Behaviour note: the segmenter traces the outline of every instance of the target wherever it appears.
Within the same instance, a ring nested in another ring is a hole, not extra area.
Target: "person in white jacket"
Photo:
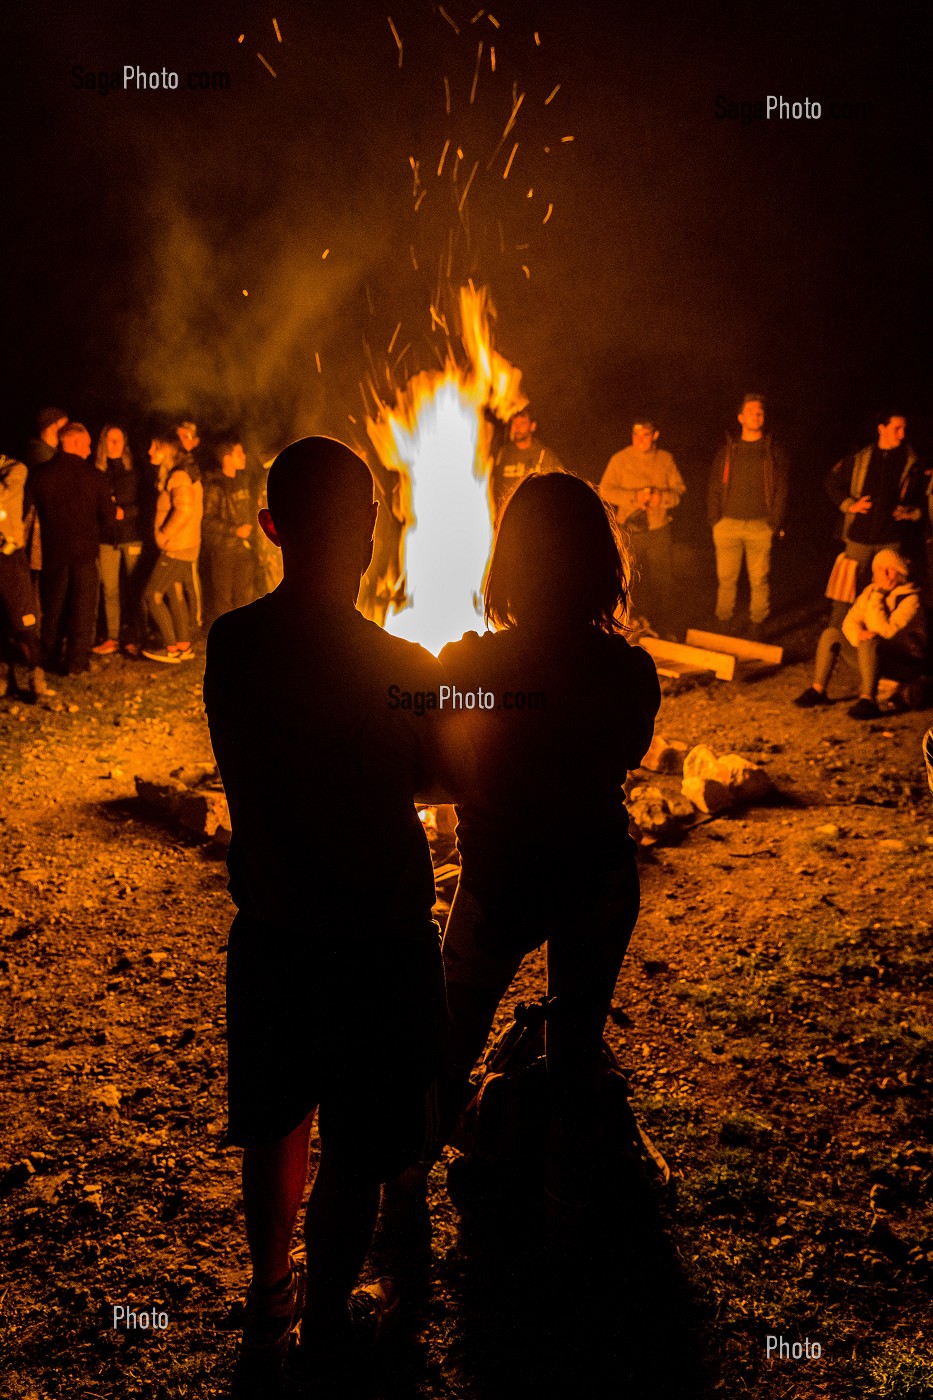
[[[872,583],[863,590],[847,613],[841,628],[830,626],[822,632],[817,647],[813,682],[793,703],[804,709],[829,703],[826,689],[837,661],[841,659],[859,674],[860,698],[848,709],[849,716],[861,720],[875,718],[880,714],[876,699],[878,679],[883,674],[901,682],[901,693],[921,676],[926,643],[925,617],[918,587],[909,581],[909,564],[893,549],[885,548],[875,555],[872,565]]]

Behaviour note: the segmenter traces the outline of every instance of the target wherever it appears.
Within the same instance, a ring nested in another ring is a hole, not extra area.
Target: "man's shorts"
[[[290,1133],[318,1106],[322,1147],[354,1174],[383,1182],[418,1159],[425,1139],[428,1090],[437,1071],[446,1022],[446,1000],[437,926],[431,921],[417,928],[382,930],[378,936],[349,929],[286,930],[238,913],[231,930],[227,964],[227,999],[229,1142],[244,1147],[275,1142]]]

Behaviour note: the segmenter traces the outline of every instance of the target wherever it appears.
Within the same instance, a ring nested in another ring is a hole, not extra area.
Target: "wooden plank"
[[[758,660],[772,665],[781,665],[783,658],[783,648],[774,645],[756,642],[742,638],[722,635],[689,628],[685,639],[689,645],[729,654],[742,659]]]
[[[708,677],[715,680],[715,674],[711,669],[686,663],[673,661],[663,661],[655,660],[656,668],[658,675],[666,678],[677,679],[685,677]]]
[[[735,670],[735,656],[724,653],[645,636],[639,640],[639,644],[657,661],[666,662],[682,662],[700,669],[712,670],[719,679],[732,681]]]

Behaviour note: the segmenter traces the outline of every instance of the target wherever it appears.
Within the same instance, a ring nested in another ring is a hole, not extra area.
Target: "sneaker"
[[[861,720],[874,719],[880,717],[880,709],[875,701],[867,697],[860,697],[848,710],[848,715],[854,719]]]
[[[119,650],[117,641],[113,639],[107,639],[91,649],[93,655],[104,656],[115,654]]]
[[[242,1340],[231,1383],[231,1395],[239,1397],[253,1397],[257,1400],[266,1400],[277,1388],[281,1379],[283,1364],[293,1343],[293,1336],[300,1320],[305,1301],[306,1277],[304,1261],[291,1258],[291,1273],[276,1290],[258,1290],[251,1284],[247,1292]]]
[[[171,650],[167,648],[156,648],[150,649],[144,648],[142,654],[145,658],[162,663],[173,664],[178,664],[180,657],[177,651]]]
[[[810,708],[815,706],[828,705],[829,701],[825,691],[818,691],[812,686],[810,686],[794,699],[792,703],[799,708]]]
[[[181,662],[186,661],[190,661],[195,659],[195,651],[189,643],[188,645],[177,649],[175,653],[177,660]]]
[[[339,1382],[343,1392],[349,1373],[364,1367],[375,1349],[385,1341],[400,1315],[400,1297],[391,1279],[382,1278],[354,1290],[347,1302],[346,1326],[315,1337],[307,1319],[303,1320],[299,1345],[287,1356],[283,1372],[287,1394],[302,1395],[309,1390],[325,1392],[334,1382]]]

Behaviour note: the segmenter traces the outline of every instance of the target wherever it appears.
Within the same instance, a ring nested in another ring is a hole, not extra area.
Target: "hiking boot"
[[[868,720],[878,718],[880,714],[880,710],[875,700],[867,697],[860,697],[848,710],[848,715],[852,718],[858,720]]]
[[[391,1279],[381,1278],[374,1282],[355,1289],[348,1298],[345,1325],[322,1332],[307,1318],[303,1319],[299,1345],[287,1356],[283,1373],[286,1395],[301,1395],[305,1392],[345,1396],[349,1376],[364,1367],[374,1352],[391,1333],[400,1313],[400,1298]]]
[[[231,1383],[231,1395],[238,1397],[253,1397],[257,1400],[267,1400],[280,1384],[283,1364],[287,1356],[304,1307],[306,1275],[304,1262],[292,1258],[290,1273],[277,1288],[269,1290],[257,1288],[251,1283],[247,1293],[242,1340]]]
[[[828,705],[829,701],[825,691],[818,691],[812,686],[810,686],[794,699],[792,703],[799,708],[809,708],[817,706]]]
[[[141,655],[150,660],[162,663],[175,665],[179,663],[180,659],[178,652],[167,648],[156,648],[150,649],[144,648]]]
[[[103,656],[114,655],[118,650],[118,643],[113,639],[108,639],[91,648],[92,655]]]

